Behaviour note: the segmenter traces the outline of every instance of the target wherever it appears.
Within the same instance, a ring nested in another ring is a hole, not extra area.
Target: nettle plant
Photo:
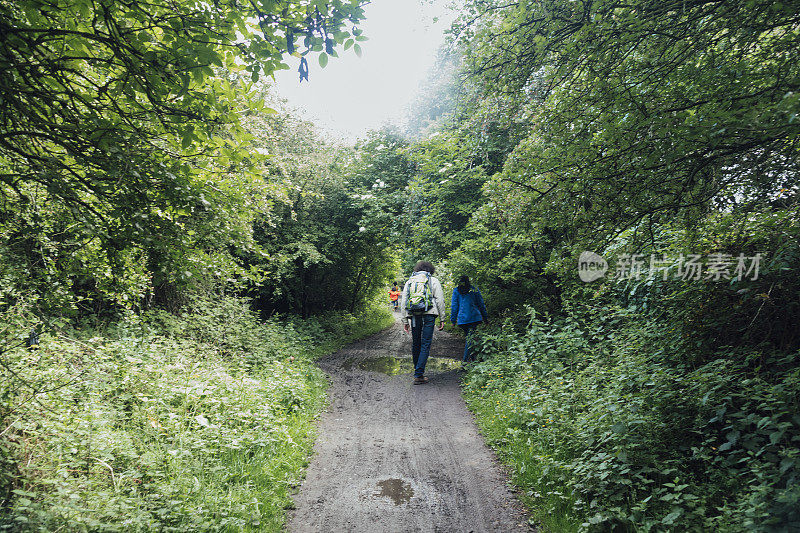
[[[741,348],[722,350],[700,367],[681,364],[670,347],[681,346],[679,329],[667,327],[634,311],[605,307],[597,321],[532,319],[523,335],[510,330],[483,334],[476,342],[476,351],[484,360],[472,369],[466,381],[467,396],[491,442],[498,446],[514,467],[515,477],[525,487],[532,506],[543,517],[556,530],[720,530],[725,531],[754,530],[797,523],[799,449],[798,436],[798,355]]]
[[[159,314],[144,319],[131,313],[107,332],[68,333],[64,328],[43,334],[36,350],[14,345],[3,353],[3,439],[0,458],[4,513],[0,525],[6,529],[53,529],[60,527],[109,531],[152,530],[240,530],[281,528],[292,487],[298,483],[312,443],[312,420],[324,402],[324,378],[310,362],[315,348],[330,336],[317,327],[306,332],[274,320],[262,325],[241,299],[219,297],[214,305],[200,298],[185,316]],[[248,350],[260,342],[268,347],[254,354]],[[226,328],[225,337],[216,336]]]

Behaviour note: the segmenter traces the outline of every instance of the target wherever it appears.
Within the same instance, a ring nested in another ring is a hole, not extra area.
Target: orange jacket
[[[393,301],[399,300],[398,299],[401,294],[401,291],[397,290],[390,290],[389,292],[390,300]]]

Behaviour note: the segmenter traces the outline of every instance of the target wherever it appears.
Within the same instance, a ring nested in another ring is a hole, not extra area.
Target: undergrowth
[[[242,299],[198,297],[181,317],[161,312],[138,316],[132,314],[105,331],[64,331],[43,334],[37,347],[31,350],[8,341],[27,332],[23,319],[4,331],[0,457],[2,470],[0,530],[17,531],[280,531],[292,494],[301,481],[313,441],[313,420],[325,403],[325,378],[313,363],[315,358],[356,338],[378,331],[392,321],[389,313],[373,310],[356,317],[342,314],[303,321],[283,317],[260,322]]]
[[[656,321],[630,311],[603,309],[603,318],[581,322],[570,317],[554,323],[533,318],[522,332],[510,326],[480,335],[474,345],[481,362],[472,366],[464,380],[465,397],[489,443],[497,449],[509,468],[536,520],[548,532],[591,531],[652,531],[787,532],[800,530],[800,354],[745,348],[720,349],[699,363],[686,364],[679,330],[660,327]]]

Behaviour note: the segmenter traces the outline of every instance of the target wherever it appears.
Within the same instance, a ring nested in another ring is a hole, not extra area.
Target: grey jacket
[[[444,320],[445,314],[445,303],[443,289],[439,280],[435,277],[431,276],[430,281],[430,285],[434,306],[424,314],[440,316],[440,320]],[[408,289],[411,278],[405,284],[403,290],[400,304],[401,314],[401,319],[407,322],[410,318],[407,308]]]

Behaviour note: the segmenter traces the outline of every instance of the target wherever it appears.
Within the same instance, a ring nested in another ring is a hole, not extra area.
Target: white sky
[[[436,52],[444,40],[443,31],[448,28],[451,18],[443,8],[428,0],[373,0],[365,9],[366,19],[360,27],[369,40],[361,43],[363,55],[358,59],[352,48],[346,51],[340,46],[336,48],[340,58],[332,58],[324,69],[319,66],[316,54],[309,57],[309,82],[299,83],[298,65],[299,59],[292,57],[287,62],[292,69],[275,73],[277,93],[288,100],[290,106],[299,110],[302,117],[311,120],[324,132],[350,142],[364,135],[368,130],[380,128],[384,123],[399,123],[426,73],[433,66]],[[433,22],[433,17],[440,17],[438,22]]]

